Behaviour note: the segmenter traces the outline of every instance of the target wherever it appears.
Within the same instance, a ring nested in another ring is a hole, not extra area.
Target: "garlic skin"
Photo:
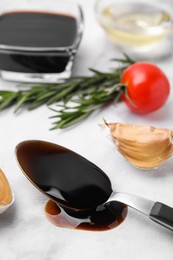
[[[0,170],[0,214],[4,212],[13,204],[14,200],[14,195],[12,191],[8,181],[5,175],[1,169]]]
[[[163,128],[156,128],[152,126],[148,126],[140,125],[142,126],[126,124],[118,123],[110,123],[104,122],[109,127],[111,134],[113,140],[118,150],[125,158],[128,161],[137,168],[146,169],[146,170],[158,167],[170,157],[173,155],[173,145],[172,141],[173,133],[171,130]]]

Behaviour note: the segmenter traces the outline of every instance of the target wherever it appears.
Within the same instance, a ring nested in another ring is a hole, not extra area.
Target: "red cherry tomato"
[[[166,76],[160,68],[155,65],[151,63],[143,62],[138,62],[131,65],[123,72],[121,81],[126,87],[126,95],[123,93],[121,97],[125,102],[130,109],[138,113],[148,113],[156,110],[162,107],[165,103],[169,95],[170,91],[170,85],[168,80]]]

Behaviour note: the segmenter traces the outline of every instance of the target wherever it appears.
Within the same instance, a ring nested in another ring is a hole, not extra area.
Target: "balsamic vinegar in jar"
[[[0,45],[9,47],[11,49],[0,52],[0,70],[6,71],[28,73],[59,73],[64,71],[69,61],[71,54],[69,50],[76,40],[77,34],[77,21],[75,17],[69,15],[58,13],[30,11],[15,11],[2,14],[0,17]],[[56,49],[63,49],[60,51],[56,51]]]

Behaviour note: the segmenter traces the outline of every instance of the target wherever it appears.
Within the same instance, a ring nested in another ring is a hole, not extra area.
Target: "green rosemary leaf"
[[[112,59],[112,61],[115,61],[127,64],[131,65],[129,64],[134,64],[135,62],[135,61],[131,59],[128,55],[124,53],[125,60],[123,57],[122,59],[116,58]]]
[[[22,95],[18,97],[16,101],[15,112],[17,112],[28,99],[30,97],[30,93],[29,91],[26,95]]]
[[[105,76],[109,74],[102,72],[101,72],[95,69],[91,68],[89,68],[89,70],[99,76]]]
[[[43,105],[45,102],[41,101],[36,101],[38,102],[34,102],[30,104],[30,102],[27,106],[27,109],[30,111],[35,109]]]
[[[52,90],[48,91],[49,92],[45,91],[45,93],[40,94],[42,95],[39,95],[37,100],[39,101],[43,101],[46,100],[44,99],[49,100],[50,97],[51,99],[53,95],[54,97],[54,91],[50,91]]]
[[[91,113],[90,112],[88,113],[77,113],[79,114],[74,116],[68,117],[68,118],[64,120],[60,120],[56,122],[55,122],[52,124],[56,125],[49,130],[62,129],[63,129],[71,126],[79,122],[88,117]]]
[[[77,83],[72,83],[69,87],[59,92],[50,99],[49,100],[47,103],[47,105],[50,105],[54,103],[62,100],[67,96],[68,96],[68,94],[74,91],[77,86]]]
[[[12,105],[13,101],[14,103],[16,99],[18,95],[18,93],[17,92],[7,91],[0,91],[0,110],[2,110]]]

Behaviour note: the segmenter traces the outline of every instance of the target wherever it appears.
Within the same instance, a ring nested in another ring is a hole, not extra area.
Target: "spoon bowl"
[[[76,153],[64,147],[51,143],[43,141],[25,141],[17,145],[16,150],[16,154],[18,162],[26,177],[31,181],[33,185],[46,195],[50,199],[59,204],[60,206],[76,210],[85,210],[89,208],[93,208],[105,202],[110,196],[112,192],[111,182],[106,174],[99,168],[95,165]]]

